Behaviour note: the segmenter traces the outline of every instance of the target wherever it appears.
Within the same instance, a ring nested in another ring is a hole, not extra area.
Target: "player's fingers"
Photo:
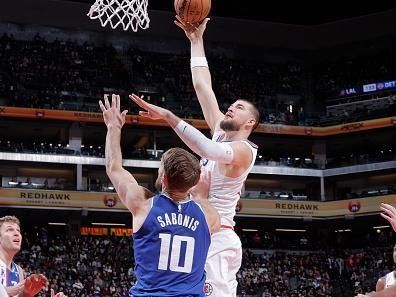
[[[390,213],[391,213],[388,209],[382,206],[380,206],[380,209],[385,212]]]
[[[392,218],[391,218],[385,214],[381,213],[380,215],[385,219],[392,224]]]
[[[112,101],[111,106],[114,108],[118,107],[117,106],[117,102],[116,104],[117,99],[117,95],[113,94],[112,95]]]
[[[120,109],[120,95],[117,95],[116,98],[116,107],[119,111]]]
[[[176,20],[175,19],[174,24],[183,30],[185,30],[184,26],[179,22]]]
[[[47,282],[48,282],[48,281],[47,277],[43,274],[39,274],[39,278],[44,281]]]
[[[199,27],[203,29],[204,31],[206,28],[207,24],[210,19],[211,18],[205,18]]]
[[[121,114],[121,116],[125,118],[125,117],[128,112],[128,110],[124,110]]]
[[[189,22],[184,25],[184,30],[189,33],[193,33],[194,32],[198,29],[199,25],[195,23],[196,24],[192,23]]]
[[[178,15],[175,16],[180,25],[184,26],[185,27],[186,26],[186,22]]]
[[[145,101],[136,95],[134,94],[133,94],[129,96],[134,102],[142,108],[145,109],[147,109],[147,105]]]
[[[390,220],[391,220],[393,215],[387,210],[386,209],[382,209],[383,213],[384,211],[383,215],[386,215],[389,219]]]
[[[139,111],[139,114],[140,116],[150,118],[151,116],[149,112],[143,111]]]
[[[105,95],[104,98],[104,102],[106,109],[110,109],[111,107],[109,101],[108,95]]]
[[[384,207],[386,206],[381,206],[380,209],[386,213],[390,216],[391,216],[395,217],[396,215],[393,211],[394,210]]]
[[[382,207],[386,209],[390,212],[394,214],[395,216],[396,214],[396,209],[391,205],[385,203],[381,203],[381,207]]]
[[[134,94],[130,94],[132,95],[129,95],[129,98],[133,101],[140,106],[142,100],[141,99],[141,98]]]
[[[136,94],[132,93],[133,94],[129,95],[130,99],[132,99],[134,101],[139,101],[139,103],[142,99],[138,96]]]
[[[102,112],[104,113],[106,110],[106,109],[101,100],[99,100],[99,106]]]

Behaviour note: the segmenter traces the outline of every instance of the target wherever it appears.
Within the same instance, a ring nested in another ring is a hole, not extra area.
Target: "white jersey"
[[[0,297],[8,297],[8,295],[6,291],[4,286],[2,285],[0,285]]]
[[[247,140],[243,142],[251,149],[253,157],[249,168],[242,174],[238,177],[233,178],[224,176],[219,172],[218,163],[214,161],[203,159],[202,164],[207,170],[211,172],[211,183],[209,193],[209,200],[219,213],[221,218],[221,225],[235,226],[234,217],[236,212],[235,210],[237,203],[240,198],[242,188],[247,177],[255,163],[257,152],[257,146],[248,140]],[[213,134],[212,141],[221,142],[225,135],[223,131],[218,131]]]
[[[0,285],[6,287],[11,287],[16,285],[23,279],[22,272],[22,268],[14,262],[11,262],[11,266],[9,269],[7,266],[1,259],[0,261]]]
[[[396,272],[394,271],[393,271],[389,273],[385,276],[385,288],[387,288],[393,285],[396,285],[396,279],[395,274]]]

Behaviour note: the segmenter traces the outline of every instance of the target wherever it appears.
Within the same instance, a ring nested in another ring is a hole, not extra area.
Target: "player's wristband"
[[[208,63],[206,57],[191,57],[191,68],[198,67],[208,67]]]

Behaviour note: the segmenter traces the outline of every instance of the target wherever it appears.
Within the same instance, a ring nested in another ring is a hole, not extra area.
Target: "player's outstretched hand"
[[[112,101],[111,106],[108,98],[109,96],[110,95],[106,94],[104,96],[104,104],[100,99],[99,104],[100,108],[103,114],[104,121],[107,127],[113,127],[122,128],[122,127],[125,123],[126,113],[127,115],[127,109],[122,112],[120,110],[120,96],[118,95],[113,94],[112,97]]]
[[[139,115],[155,120],[164,119],[164,121],[169,113],[169,111],[168,110],[158,106],[148,103],[138,96],[134,94],[130,95],[129,94],[130,100],[131,99],[140,107],[145,111],[139,111]]]
[[[192,42],[199,40],[203,38],[203,35],[206,29],[207,22],[211,19],[209,18],[205,18],[200,24],[198,23],[191,23],[183,21],[178,15],[176,15],[176,19],[174,22],[176,25],[184,31],[188,39]]]
[[[391,225],[394,231],[396,232],[396,208],[389,204],[381,203],[381,207],[380,208],[384,213],[379,214],[388,221]]]

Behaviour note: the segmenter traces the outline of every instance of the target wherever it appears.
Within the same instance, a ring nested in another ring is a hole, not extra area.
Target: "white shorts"
[[[220,231],[212,235],[205,267],[206,272],[205,295],[212,297],[236,297],[237,285],[236,275],[241,266],[242,258],[242,247],[240,239],[232,229],[221,228]]]

